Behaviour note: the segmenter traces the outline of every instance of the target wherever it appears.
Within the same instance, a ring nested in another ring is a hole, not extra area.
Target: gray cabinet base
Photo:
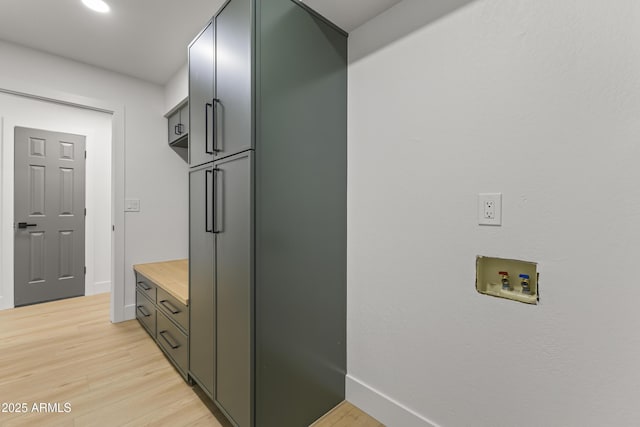
[[[166,292],[156,284],[136,272],[137,287],[136,292],[136,318],[146,331],[156,343],[179,373],[189,384],[193,384],[188,374],[188,331],[179,322],[180,318],[175,319],[168,316],[165,308],[160,308],[159,304],[167,299]],[[173,305],[188,314],[188,308],[172,298]],[[157,300],[157,293],[164,297]]]

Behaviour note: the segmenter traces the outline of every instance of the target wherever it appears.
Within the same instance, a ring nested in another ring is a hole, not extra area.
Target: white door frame
[[[111,244],[112,263],[111,268],[111,289],[110,318],[112,322],[120,322],[125,320],[125,281],[124,262],[125,258],[124,225],[125,165],[125,106],[105,100],[90,98],[52,90],[27,83],[8,79],[0,82],[0,92],[53,103],[63,105],[112,114],[112,193],[111,214],[113,229]],[[7,218],[2,218],[2,227],[0,231],[0,238],[3,242],[8,238],[9,228],[13,240],[13,223],[7,228]],[[2,251],[0,255],[2,270],[6,272],[9,257]]]

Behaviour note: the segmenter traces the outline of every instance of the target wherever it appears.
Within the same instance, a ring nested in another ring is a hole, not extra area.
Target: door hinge
[[[85,265],[84,268],[84,273],[86,276],[87,269]]]
[[[87,210],[85,207],[84,209],[84,214],[85,218],[87,214]]]
[[[86,160],[87,156],[87,151],[85,151],[84,153],[84,157]]]
[[[115,225],[112,225],[112,231],[115,231]]]

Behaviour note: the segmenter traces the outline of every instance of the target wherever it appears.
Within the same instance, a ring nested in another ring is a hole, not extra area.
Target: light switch
[[[140,210],[140,200],[138,199],[126,199],[125,202],[125,212],[139,212]]]
[[[478,196],[478,221],[479,225],[489,225],[500,226],[502,222],[502,193],[480,193]]]

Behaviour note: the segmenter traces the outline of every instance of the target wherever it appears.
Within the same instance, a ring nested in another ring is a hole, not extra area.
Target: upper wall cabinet
[[[189,94],[191,102],[191,123],[194,143],[190,148],[191,166],[197,166],[213,160],[229,156],[252,148],[252,84],[251,1],[232,1],[227,3],[193,42],[189,47]]]
[[[189,108],[188,101],[185,100],[165,115],[168,123],[168,144],[187,162],[189,161],[188,157],[189,135]]]
[[[187,136],[189,131],[189,116],[188,105],[189,104],[185,103],[176,109],[168,117],[168,123],[169,145],[175,142],[179,139],[183,138]]]

